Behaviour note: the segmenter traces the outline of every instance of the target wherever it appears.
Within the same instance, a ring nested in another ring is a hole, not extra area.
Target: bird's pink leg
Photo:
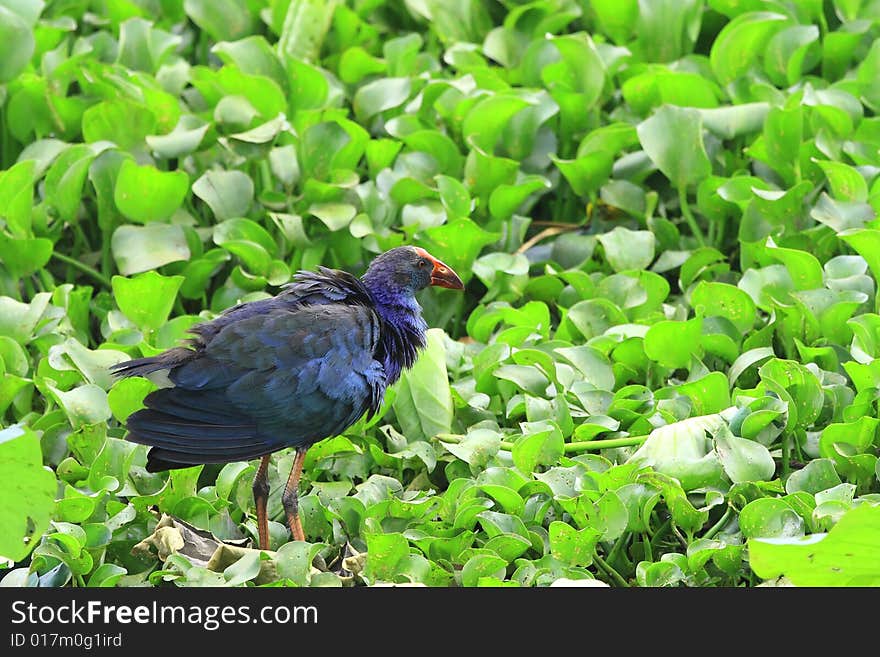
[[[267,473],[270,458],[270,454],[262,457],[260,464],[255,476],[252,487],[256,508],[259,538],[259,548],[263,550],[269,549],[269,537],[267,511],[267,506],[269,491],[269,486]]]
[[[304,541],[305,537],[298,512],[298,487],[305,457],[308,447],[297,449],[290,475],[284,492],[282,496],[282,502],[287,515],[288,522],[293,539],[299,541]]]

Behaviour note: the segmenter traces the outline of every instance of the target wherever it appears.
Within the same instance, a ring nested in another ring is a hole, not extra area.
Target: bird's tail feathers
[[[155,356],[129,360],[114,364],[110,368],[115,376],[121,378],[136,376],[144,376],[162,370],[173,368],[191,359],[197,353],[190,348],[182,347],[175,347]]]

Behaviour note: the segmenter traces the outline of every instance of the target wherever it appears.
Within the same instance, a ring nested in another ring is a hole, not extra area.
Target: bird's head
[[[420,247],[402,246],[390,250],[378,256],[373,260],[363,278],[368,287],[383,287],[393,293],[413,294],[431,285],[459,290],[464,287],[460,278],[451,268]]]

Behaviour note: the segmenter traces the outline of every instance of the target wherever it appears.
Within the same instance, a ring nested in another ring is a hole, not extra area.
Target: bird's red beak
[[[461,291],[464,287],[463,283],[457,274],[446,264],[430,255],[428,252],[420,248],[415,249],[419,255],[429,260],[433,265],[430,281],[432,285]]]

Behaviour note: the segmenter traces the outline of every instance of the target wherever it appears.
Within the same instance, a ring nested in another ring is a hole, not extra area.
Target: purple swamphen
[[[369,418],[380,408],[386,388],[398,380],[402,370],[411,367],[424,344],[426,327],[415,293],[430,285],[463,290],[463,283],[452,269],[419,247],[397,247],[375,258],[361,279],[342,271],[320,267],[317,272],[302,271],[275,297],[236,305],[210,321],[193,326],[188,344],[151,357],[127,361],[114,366],[117,376],[142,376],[165,370],[172,385],[152,392],[143,400],[146,407],[129,415],[127,440],[151,446],[146,469],[153,472],[205,463],[218,463],[262,458],[253,483],[261,550],[268,548],[267,498],[269,454],[286,447],[296,447],[295,459],[282,499],[293,539],[305,540],[298,514],[297,490],[306,450],[317,441],[340,433],[366,413]]]

